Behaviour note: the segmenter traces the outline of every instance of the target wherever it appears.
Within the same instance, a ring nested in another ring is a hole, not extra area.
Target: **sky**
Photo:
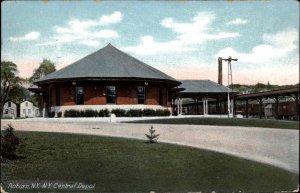
[[[227,58],[230,56],[239,60],[232,62],[233,83],[246,84],[266,83],[282,85],[289,84],[295,84],[299,82],[299,3],[295,0],[281,1],[277,0],[247,1],[224,0],[224,1],[70,1],[21,1],[1,2],[1,61],[11,61],[17,64],[20,76],[25,78],[31,76],[34,69],[38,67],[44,58],[49,59],[55,63],[58,70],[104,47],[109,43],[121,50],[177,79],[207,79],[217,82],[218,65],[217,57]],[[227,63],[223,61],[223,82],[227,85]]]

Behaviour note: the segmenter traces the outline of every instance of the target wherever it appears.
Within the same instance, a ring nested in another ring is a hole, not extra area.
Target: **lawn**
[[[287,121],[277,120],[255,119],[248,119],[228,118],[230,119],[224,118],[176,118],[172,119],[161,119],[149,120],[133,121],[136,123],[147,123],[168,124],[178,124],[199,125],[211,125],[230,126],[234,126],[253,127],[276,128],[287,129],[295,129],[299,130],[299,122],[297,121]]]
[[[237,191],[239,190],[248,191],[271,192],[283,190],[292,190],[297,187],[299,176],[279,168],[230,156],[223,154],[199,149],[161,143],[155,144],[146,144],[145,141],[129,139],[70,134],[49,133],[35,132],[16,132],[19,137],[26,138],[25,146],[23,154],[25,158],[17,160],[1,165],[2,173],[2,179],[4,183],[4,189],[13,192],[12,189],[7,189],[7,179],[12,180],[27,180],[75,182],[83,182],[86,184],[96,184],[95,188],[92,192],[144,192],[155,191],[164,192],[169,191],[173,192],[204,191],[220,190],[225,191]]]

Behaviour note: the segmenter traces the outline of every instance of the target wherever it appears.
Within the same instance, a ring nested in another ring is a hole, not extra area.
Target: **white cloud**
[[[123,18],[121,12],[117,11],[116,10],[113,14],[109,15],[103,15],[100,19],[100,24],[103,25],[107,25],[121,22]]]
[[[296,48],[297,48],[296,42],[298,41],[298,33],[295,29],[291,29],[289,30],[283,31],[276,34],[264,34],[263,36],[263,40],[278,47],[287,48],[285,49],[292,50]]]
[[[297,49],[298,35],[297,31],[294,29],[284,31],[274,34],[264,34],[263,39],[264,43],[253,47],[251,53],[245,53],[239,52],[230,47],[227,47],[219,51],[215,57],[222,57],[227,58],[228,56],[237,57],[240,62],[250,63],[263,64],[273,62],[276,60],[288,57],[289,54],[296,49]]]
[[[35,31],[31,31],[33,32],[28,33],[23,36],[19,37],[9,37],[9,40],[13,42],[22,41],[35,40],[39,38],[40,37],[40,33]]]
[[[200,44],[208,40],[215,40],[227,38],[236,37],[240,34],[236,33],[228,32],[213,33],[211,25],[215,19],[215,15],[209,12],[201,12],[196,15],[196,16],[192,18],[190,22],[175,22],[172,18],[168,18],[164,19],[161,23],[162,26],[170,29],[177,34],[177,38],[182,41],[188,44]]]
[[[187,47],[183,42],[179,40],[175,40],[166,42],[155,42],[152,36],[143,36],[139,45],[135,46],[129,46],[125,48],[124,49],[124,50],[132,52],[138,55],[153,55],[158,53],[161,54],[170,53],[170,52],[174,53],[178,52],[177,53],[188,51],[194,50],[192,49],[194,48]]]
[[[235,18],[237,19],[232,20],[227,23],[229,25],[238,25],[245,24],[249,21],[239,18]]]
[[[95,47],[100,45],[100,41],[103,39],[118,38],[119,34],[115,31],[110,29],[103,29],[103,25],[104,26],[121,22],[122,18],[122,14],[117,11],[109,15],[103,15],[100,19],[90,20],[83,20],[73,19],[68,22],[66,26],[61,27],[61,26],[54,26],[55,35],[49,41],[36,45],[40,46],[51,45],[61,43],[66,43],[77,42],[84,45],[89,46]]]
[[[80,43],[84,45],[86,45],[90,47],[99,47],[99,45],[100,45],[98,41],[92,40],[83,40],[78,43]]]
[[[233,32],[214,32],[211,26],[215,18],[214,14],[210,12],[199,12],[195,17],[191,18],[189,22],[178,22],[171,18],[166,18],[161,21],[161,25],[165,28],[168,28],[176,34],[176,39],[164,42],[155,42],[152,36],[144,36],[142,37],[139,45],[126,47],[123,49],[134,53],[138,55],[152,55],[164,53],[169,53],[190,51],[195,50],[194,46],[203,44],[204,42],[212,40],[217,40],[229,38],[233,38],[239,36],[239,33]]]

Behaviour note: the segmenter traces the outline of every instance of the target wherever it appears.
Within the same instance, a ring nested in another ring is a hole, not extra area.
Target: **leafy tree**
[[[155,134],[156,131],[154,130],[152,124],[151,127],[149,130],[149,134],[145,134],[147,138],[148,138],[147,143],[152,144],[153,143],[157,143],[157,142],[159,135],[160,134]]]
[[[3,107],[5,103],[9,100],[9,95],[13,88],[17,87],[19,84],[20,80],[16,75],[18,71],[17,69],[17,65],[15,63],[8,61],[2,61],[1,64],[1,105],[0,103],[1,111],[1,116],[3,112]]]
[[[8,96],[8,99],[12,100],[14,102],[19,103],[23,102],[23,100],[28,98],[27,94],[25,93],[30,91],[26,91],[26,89],[25,88],[21,86],[21,80],[19,80],[19,84],[17,84],[12,87],[10,92]]]
[[[31,84],[49,74],[53,72],[57,70],[56,69],[55,64],[51,61],[47,59],[43,59],[43,61],[41,62],[39,67],[33,71],[33,75],[29,78],[29,81]],[[30,99],[35,105],[39,106],[42,106],[42,100],[41,96],[35,93],[31,97],[30,95]]]
[[[34,70],[33,75],[29,78],[31,79],[29,79],[31,83],[32,83],[42,78],[46,75],[55,71],[56,71],[55,64],[51,61],[47,59],[43,59],[43,60],[40,64],[40,66],[36,69]]]

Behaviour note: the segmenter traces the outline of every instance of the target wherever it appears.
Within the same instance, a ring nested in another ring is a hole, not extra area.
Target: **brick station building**
[[[35,83],[36,87],[30,88],[31,91],[38,93],[43,96],[44,110],[44,117],[47,111],[58,113],[67,110],[74,109],[78,110],[91,109],[97,110],[106,108],[110,110],[118,108],[127,110],[130,109],[143,109],[147,108],[156,109],[162,109],[171,108],[171,102],[168,96],[171,89],[181,84],[180,82],[160,71],[140,61],[116,48],[109,43],[107,46],[75,62],[64,68],[47,75]]]

